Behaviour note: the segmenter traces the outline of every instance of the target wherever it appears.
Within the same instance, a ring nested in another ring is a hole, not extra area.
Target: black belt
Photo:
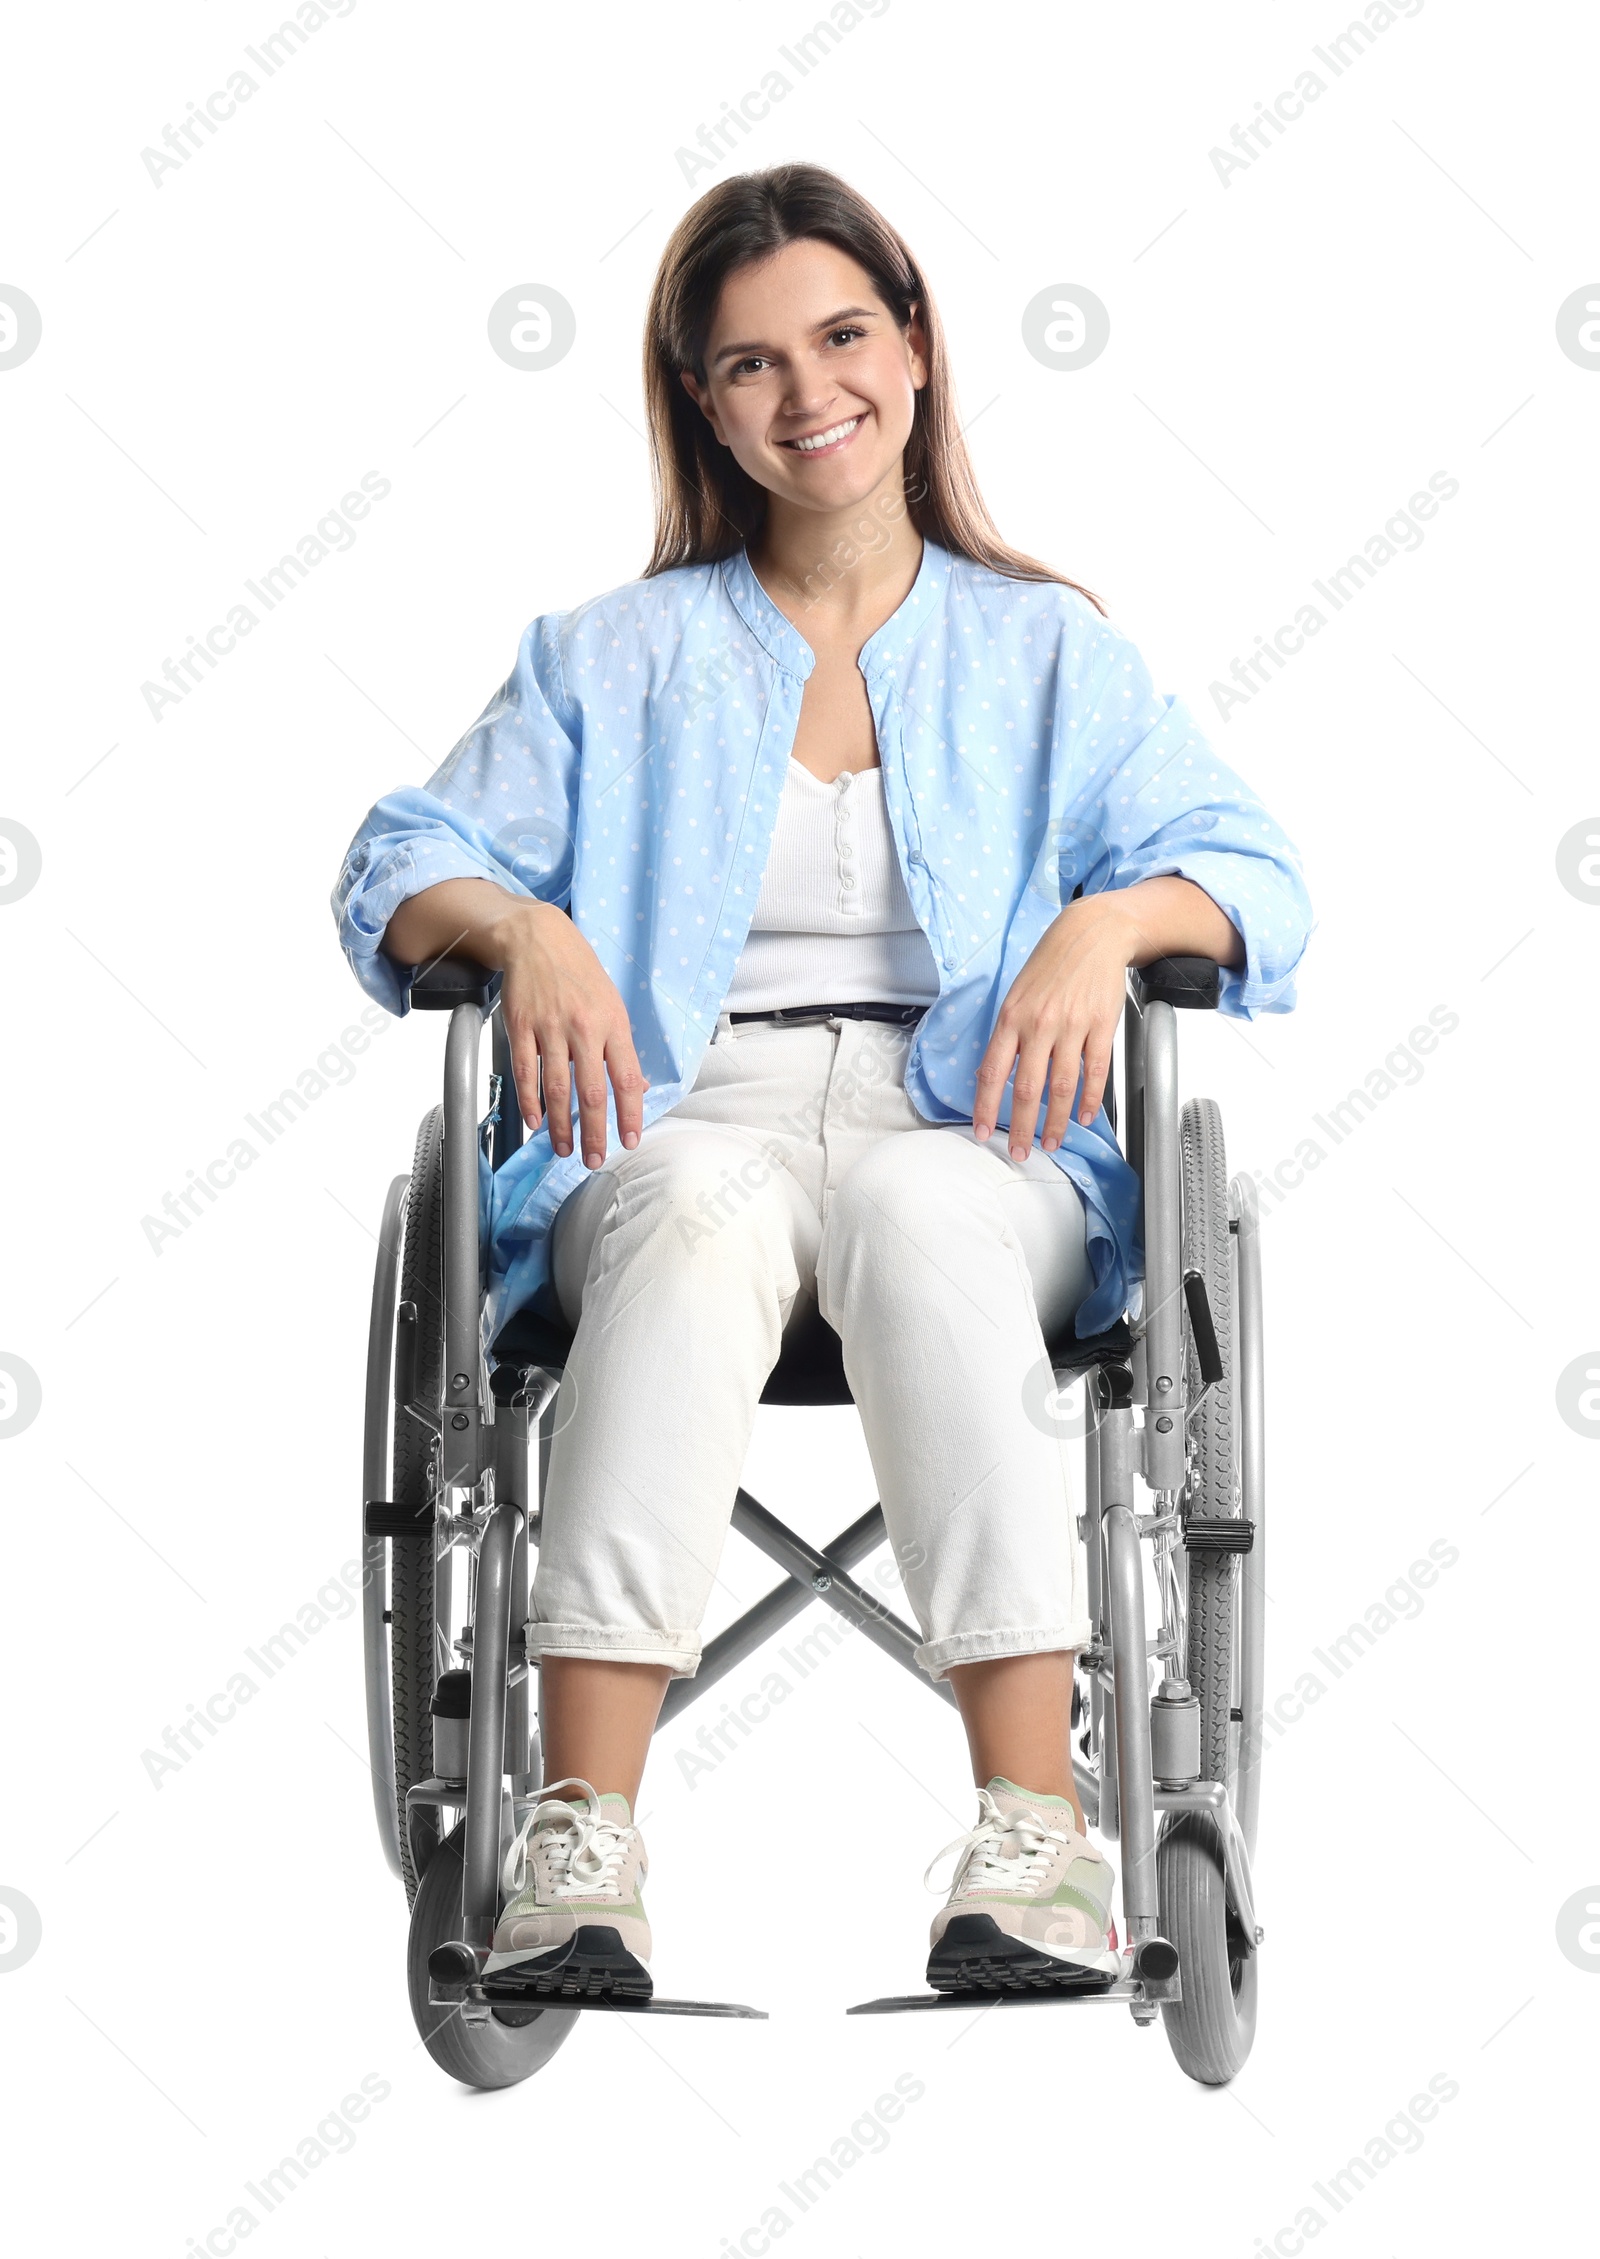
[[[927,1005],[897,1004],[880,1001],[862,1001],[775,1009],[767,1012],[735,1011],[728,1015],[731,1024],[762,1021],[781,1026],[810,1024],[833,1018],[847,1018],[881,1021],[906,1027],[914,1026],[927,1012]]]

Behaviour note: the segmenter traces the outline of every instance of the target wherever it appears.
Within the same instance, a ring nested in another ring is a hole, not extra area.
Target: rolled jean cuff
[[[654,1631],[640,1626],[602,1627],[529,1621],[525,1627],[526,1651],[530,1659],[552,1656],[570,1659],[603,1659],[615,1662],[652,1664],[670,1667],[674,1677],[693,1677],[701,1661],[701,1644],[696,1633]]]
[[[914,1651],[914,1661],[936,1681],[944,1679],[952,1665],[1019,1655],[1080,1649],[1089,1645],[1093,1635],[1088,1616],[1059,1628],[999,1630],[961,1634],[923,1644]]]

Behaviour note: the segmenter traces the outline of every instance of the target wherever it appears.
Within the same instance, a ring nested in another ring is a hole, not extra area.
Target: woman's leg
[[[818,1223],[787,1172],[754,1133],[667,1118],[583,1184],[559,1213],[552,1252],[557,1290],[577,1333],[557,1404],[528,1637],[542,1670],[545,1779],[576,1777],[634,1800],[666,1684],[698,1665],[700,1622],[713,1585],[762,1386],[778,1355],[783,1327],[813,1260]]]
[[[544,1779],[549,1780],[585,1780],[602,1793],[621,1793],[634,1810],[648,1749],[665,1692],[673,1674],[669,1667],[547,1654],[540,1665]]]
[[[1091,1637],[1076,1495],[1068,1454],[1082,1445],[1059,1434],[1044,1333],[1058,1331],[1093,1285],[1081,1199],[1071,1181],[1038,1151],[1023,1165],[958,1129],[931,1129],[883,1139],[853,1164],[833,1192],[817,1277],[824,1313],[839,1331],[907,1593],[925,1637],[918,1659],[936,1676],[948,1675],[966,1725],[978,1785],[1000,1775],[1039,1794],[1063,1797],[1083,1823],[1071,1769],[1070,1725],[1074,1651]]]
[[[1078,1834],[1087,1832],[1072,1770],[1070,1729],[1074,1666],[1072,1651],[1052,1651],[951,1666],[948,1676],[966,1728],[975,1784],[981,1788],[999,1775],[1038,1794],[1061,1797],[1071,1806]]]

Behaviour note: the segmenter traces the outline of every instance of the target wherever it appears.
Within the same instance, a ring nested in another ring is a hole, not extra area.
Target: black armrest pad
[[[444,956],[416,972],[410,992],[412,1008],[425,1011],[449,1011],[462,1004],[476,1004],[487,1013],[499,995],[501,975],[463,957]]]
[[[1196,956],[1175,956],[1158,959],[1145,966],[1130,969],[1132,979],[1139,983],[1136,993],[1142,1006],[1147,1001],[1163,1001],[1177,1008],[1190,1009],[1216,1009],[1220,1001],[1221,967],[1212,959]]]

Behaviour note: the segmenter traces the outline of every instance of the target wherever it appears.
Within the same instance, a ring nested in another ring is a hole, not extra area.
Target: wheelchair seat
[[[760,1400],[764,1404],[795,1406],[847,1405],[854,1402],[843,1368],[841,1340],[812,1301],[786,1334],[778,1362],[769,1376]],[[511,1315],[492,1344],[496,1398],[515,1391],[520,1372],[531,1365],[559,1373],[568,1361],[574,1337],[564,1321],[551,1320],[530,1307]],[[1054,1371],[1080,1373],[1105,1365],[1124,1365],[1132,1354],[1132,1334],[1125,1318],[1103,1332],[1082,1338],[1072,1334],[1070,1318],[1066,1329],[1048,1348]]]

